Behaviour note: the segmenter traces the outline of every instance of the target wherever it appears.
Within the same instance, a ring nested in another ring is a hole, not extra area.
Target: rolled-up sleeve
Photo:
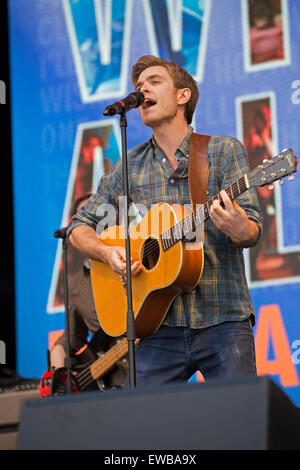
[[[74,229],[80,226],[88,226],[94,229],[99,234],[106,228],[117,223],[118,213],[118,201],[123,191],[122,172],[122,166],[120,160],[113,168],[111,171],[103,175],[101,179],[96,193],[91,196],[84,207],[81,208],[75,216],[74,214],[72,221],[67,231],[68,238]]]

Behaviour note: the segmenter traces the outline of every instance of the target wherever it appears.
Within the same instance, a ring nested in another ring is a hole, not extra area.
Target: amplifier
[[[300,449],[300,419],[299,410],[276,384],[266,377],[196,384],[174,385],[143,389],[137,388],[133,390],[127,389],[104,392],[88,392],[77,395],[68,395],[41,400],[32,400],[22,406],[18,444],[18,449],[43,449],[69,449],[101,449],[174,450],[178,449],[211,450],[223,449],[230,450],[240,450]]]
[[[0,450],[13,450],[17,448],[17,443],[21,406],[28,400],[39,398],[39,382],[26,382],[22,384],[9,387],[0,387]]]

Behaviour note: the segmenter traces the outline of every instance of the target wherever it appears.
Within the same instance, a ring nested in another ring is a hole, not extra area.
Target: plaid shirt
[[[228,237],[216,228],[209,218],[205,223],[204,236],[204,268],[199,284],[193,289],[179,295],[173,301],[162,323],[171,326],[189,326],[193,328],[203,328],[226,321],[243,320],[250,317],[254,323],[254,311],[247,284],[245,272],[243,250],[231,243]],[[187,134],[175,152],[178,165],[175,171],[171,166],[164,152],[157,146],[153,137],[147,142],[134,147],[128,153],[129,194],[135,203],[142,203],[149,210],[153,204],[160,202],[174,203],[182,205],[191,204],[188,183],[188,157],[190,137],[193,130],[190,126]],[[215,135],[211,138],[208,149],[208,159],[210,168],[207,199],[213,197],[249,171],[246,151],[243,145],[235,138]],[[99,208],[104,204],[113,204],[117,209],[120,198],[123,194],[122,165],[120,160],[112,170],[103,176],[96,193],[90,199],[85,207],[73,219],[68,234],[78,225],[88,225],[100,232],[106,227],[100,223],[104,220],[99,214]],[[262,226],[262,218],[256,192],[253,188],[240,195],[237,202],[246,212],[249,218],[256,222],[261,232]]]

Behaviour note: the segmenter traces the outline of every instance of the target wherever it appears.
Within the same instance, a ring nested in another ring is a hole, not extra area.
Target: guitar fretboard
[[[128,350],[128,342],[126,338],[123,338],[120,342],[116,344],[108,351],[104,355],[100,357],[89,366],[85,368],[82,372],[78,373],[76,377],[76,382],[78,383],[80,391],[83,390],[94,381],[98,379],[107,373],[117,362],[127,354]],[[138,344],[139,340],[140,339],[136,339],[135,344]]]
[[[166,231],[162,233],[161,238],[163,250],[165,251],[179,241],[184,239],[203,223],[210,217],[209,211],[211,206],[215,200],[221,200],[220,193],[219,193],[199,207],[194,211]],[[230,199],[234,200],[249,188],[247,175],[242,177],[227,188],[225,190]]]

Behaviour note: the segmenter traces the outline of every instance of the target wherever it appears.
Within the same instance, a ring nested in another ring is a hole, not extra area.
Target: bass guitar
[[[79,356],[78,361],[79,365],[72,367],[71,374],[72,393],[78,393],[89,389],[93,384],[95,388],[102,390],[106,389],[103,383],[99,383],[99,379],[103,378],[113,367],[116,363],[126,355],[128,351],[128,343],[127,338],[123,338],[111,348],[97,359],[92,361],[87,364],[86,359],[91,357],[92,354],[91,349],[83,351]],[[64,394],[67,392],[67,367],[60,367],[62,368],[52,369],[44,373],[40,382],[40,397],[43,398]],[[135,344],[137,345],[139,341],[137,338]]]
[[[130,228],[131,257],[135,260],[139,260],[143,270],[138,274],[132,277],[132,295],[133,309],[135,320],[136,336],[140,338],[152,335],[158,328],[163,320],[173,299],[180,293],[186,290],[194,288],[200,280],[203,268],[204,256],[202,241],[190,242],[187,235],[203,224],[210,217],[209,213],[210,207],[215,199],[220,199],[219,193],[202,205],[198,205],[195,211],[190,210],[182,206],[160,203],[153,206],[138,225]],[[115,336],[123,335],[126,331],[126,314],[127,310],[126,281],[112,270],[109,264],[99,261],[91,261],[91,278],[95,305],[98,319],[102,328],[108,335]],[[297,159],[291,149],[287,149],[269,160],[264,160],[261,164],[248,174],[242,177],[225,189],[231,200],[235,199],[251,187],[268,185],[297,171]],[[125,246],[125,229],[121,226],[114,226],[108,228],[100,234],[100,240],[108,246]]]

